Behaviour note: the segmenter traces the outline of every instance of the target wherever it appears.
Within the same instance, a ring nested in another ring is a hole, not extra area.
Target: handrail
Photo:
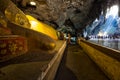
[[[110,48],[103,46],[90,42],[89,42],[85,40],[81,40],[79,41],[83,42],[96,49],[109,56],[119,61],[120,61],[120,51]]]
[[[120,58],[119,60],[120,56],[120,51],[119,51],[109,48],[96,44],[85,40],[80,40],[79,45],[80,43],[80,45],[87,54],[91,59],[92,60],[94,61],[105,74],[110,80],[120,80]]]

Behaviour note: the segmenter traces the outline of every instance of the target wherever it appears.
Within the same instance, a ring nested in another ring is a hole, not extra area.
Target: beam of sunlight
[[[118,14],[119,9],[118,5],[116,5],[112,6],[112,7],[107,9],[107,11],[106,18],[108,18],[111,14],[115,19],[115,17],[119,15]]]
[[[112,7],[107,9],[106,18],[105,24],[102,25],[105,27],[101,28],[101,29],[98,35],[102,35],[100,34],[105,35],[114,34],[116,30],[117,26],[118,27],[117,23],[118,24],[117,20],[118,18],[118,12],[119,8],[118,5],[116,5],[112,6]]]
[[[86,30],[85,28],[86,32],[87,33],[83,32],[83,33],[86,37],[86,34],[88,36],[92,35],[97,36],[102,36],[113,35],[117,33],[119,33],[120,35],[120,20],[119,16],[118,12],[119,14],[119,9],[118,5],[113,5],[113,6],[109,8],[108,7],[106,11],[107,11],[105,16],[104,16],[102,11],[101,14],[98,19],[95,19],[92,24],[90,24],[87,28]]]

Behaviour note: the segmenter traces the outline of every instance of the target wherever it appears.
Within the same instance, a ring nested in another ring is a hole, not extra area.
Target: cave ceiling
[[[11,0],[23,11],[25,12],[23,13],[29,14],[37,18],[37,19],[46,23],[53,26],[55,28],[61,27],[63,26],[70,27],[76,31],[76,32],[80,32],[83,29],[94,20],[97,18],[98,18],[102,11],[103,11],[104,15],[106,12],[107,7],[109,7],[115,4],[120,4],[120,1],[118,0]],[[34,6],[30,5],[30,1],[33,1],[37,4]]]

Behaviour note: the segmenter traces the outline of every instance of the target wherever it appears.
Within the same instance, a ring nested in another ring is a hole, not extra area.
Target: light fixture
[[[36,2],[32,1],[31,0],[30,5],[35,6],[36,6]]]

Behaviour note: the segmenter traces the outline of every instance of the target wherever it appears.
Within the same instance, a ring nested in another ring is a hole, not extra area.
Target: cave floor
[[[56,75],[55,80],[109,80],[104,74],[98,67],[87,55],[82,49],[79,45],[68,45],[66,49],[62,60]]]

